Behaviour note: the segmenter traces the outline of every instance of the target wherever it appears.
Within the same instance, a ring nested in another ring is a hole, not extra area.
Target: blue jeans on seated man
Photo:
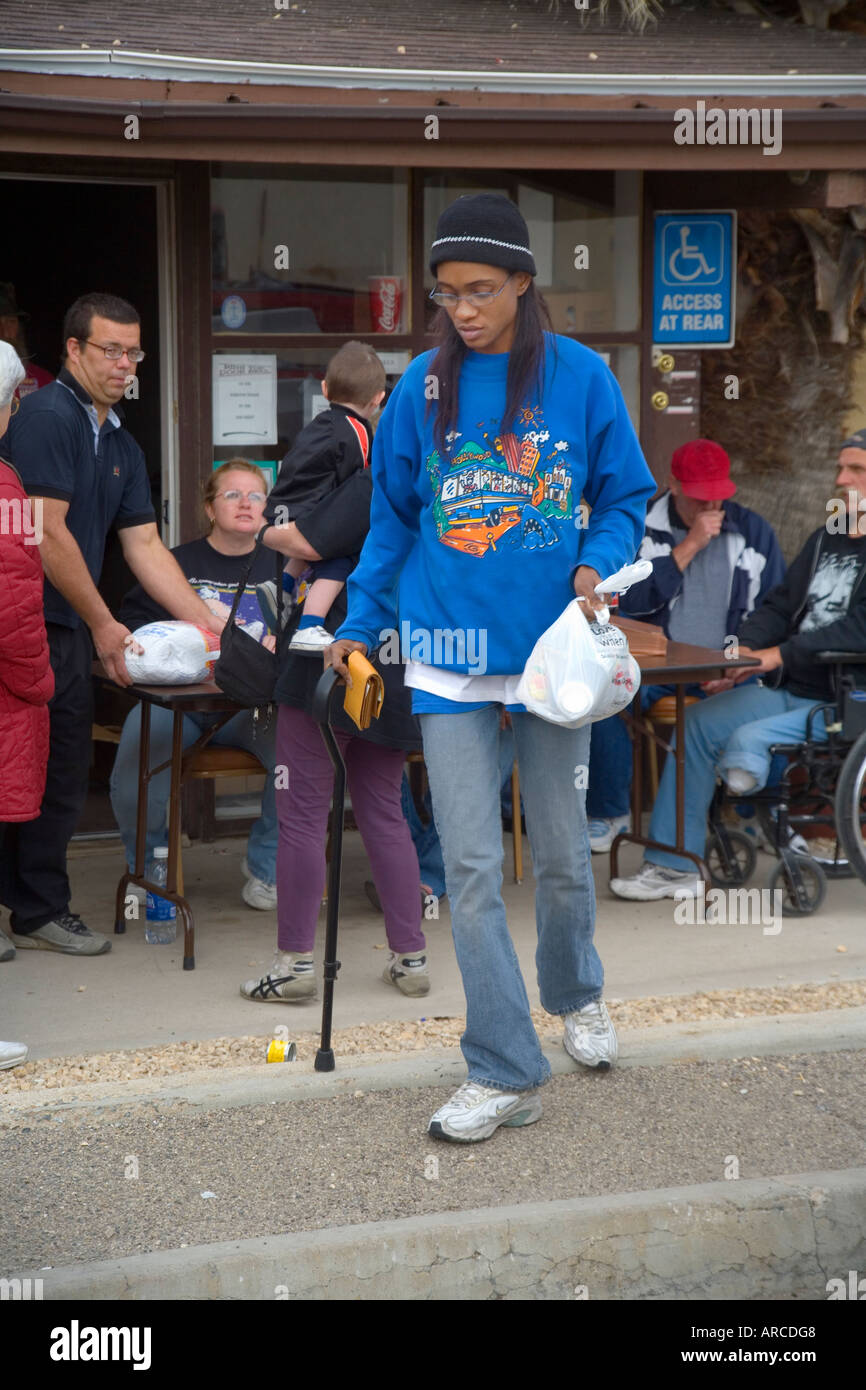
[[[467,1022],[461,1045],[471,1081],[512,1092],[537,1087],[550,1079],[550,1069],[533,1026],[526,989],[508,927],[502,895],[503,843],[500,800],[500,705],[491,705],[475,711],[419,715],[434,809],[441,840],[455,945],[467,1003]],[[576,786],[576,769],[588,759],[588,729],[566,730],[525,712],[511,714],[536,885],[537,950],[535,957],[541,1002],[547,1013],[562,1016],[601,998],[604,972],[594,944],[595,898],[585,811],[585,790]]]
[[[249,832],[247,861],[250,874],[270,886],[275,883],[278,830],[275,801],[275,778],[274,774],[276,721],[265,727],[265,720],[254,721],[252,710],[238,713],[219,729],[206,746],[239,748],[253,754],[261,762],[266,773],[261,812]],[[110,783],[111,802],[124,845],[128,866],[134,872],[141,717],[140,705],[131,711],[124,722]],[[166,843],[166,822],[171,773],[168,766],[148,783],[146,865],[152,859],[155,847]],[[171,758],[173,715],[169,710],[152,705],[150,724],[150,766],[155,767]],[[211,714],[189,714],[183,718],[183,747],[188,749],[216,719]]]
[[[629,815],[631,804],[632,764],[632,744],[625,721],[619,715],[591,724],[591,736],[586,807],[587,819],[618,819]],[[646,711],[661,697],[675,694],[676,686],[643,686],[640,691],[641,710]],[[684,694],[707,698],[698,684],[687,685]]]
[[[802,742],[805,738],[808,713],[819,704],[814,699],[794,696],[784,689],[770,689],[751,682],[688,707],[685,716],[685,798],[684,842],[690,852],[703,856],[707,835],[707,815],[719,773],[725,781],[735,768],[755,778],[750,793],[760,790],[771,780],[771,766],[777,761],[769,751],[771,745]],[[675,759],[667,758],[647,837],[668,845],[675,841]],[[649,849],[645,851],[645,860],[676,870],[695,873],[694,862],[670,853]],[[820,715],[812,721],[812,737],[817,741],[827,740],[825,721]],[[746,788],[738,785],[734,789],[739,797]]]

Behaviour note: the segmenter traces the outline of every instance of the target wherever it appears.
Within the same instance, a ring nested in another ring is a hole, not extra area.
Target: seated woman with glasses
[[[232,458],[213,471],[204,488],[203,507],[210,526],[208,535],[174,548],[172,552],[191,584],[212,611],[229,613],[238,584],[242,580],[262,522],[268,486],[262,471],[244,458]],[[253,710],[245,710],[232,717],[211,739],[212,745],[245,749],[260,761],[266,774],[261,813],[250,830],[247,855],[242,864],[245,880],[241,894],[247,905],[264,910],[276,908],[276,872],[277,826],[274,777],[275,726],[253,718]],[[124,723],[111,780],[111,798],[130,868],[134,869],[138,782],[140,707],[136,706]],[[255,588],[275,574],[274,555],[262,549],[257,555],[235,619],[253,636],[273,648],[276,639],[268,634],[269,619],[260,607]],[[155,846],[165,843],[170,771],[168,767],[149,783],[147,823],[146,871],[150,877]],[[171,617],[137,585],[125,597],[119,617],[132,631],[147,623]],[[171,710],[151,707],[151,766],[156,766],[170,758],[173,720]],[[183,747],[190,747],[219,716],[193,712],[183,720]]]

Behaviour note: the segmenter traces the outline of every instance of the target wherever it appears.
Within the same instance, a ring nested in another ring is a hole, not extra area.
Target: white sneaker
[[[260,910],[274,910],[277,906],[277,890],[275,884],[270,885],[259,879],[250,872],[245,856],[241,865],[242,871],[246,880],[241,891],[243,900],[251,907]]]
[[[467,1080],[447,1102],[435,1112],[428,1127],[428,1132],[432,1137],[459,1142],[475,1142],[489,1138],[499,1126],[516,1127],[536,1122],[541,1116],[542,1108],[537,1090],[510,1093]]]
[[[25,1061],[29,1050],[26,1045],[15,1042],[6,1042],[0,1041],[0,1070],[9,1069]]]
[[[239,989],[243,996],[257,1002],[286,1002],[311,997],[316,994],[315,968],[312,953],[296,955],[278,950],[266,975],[244,982]]]
[[[399,954],[391,952],[382,977],[386,982],[394,984],[406,997],[425,995],[429,992],[430,984],[426,952],[420,951],[411,953]]]
[[[615,895],[632,900],[657,900],[666,897],[698,896],[700,877],[695,873],[673,870],[645,860],[638,873],[629,877],[611,879],[610,888]]]
[[[568,1054],[583,1065],[602,1071],[608,1071],[618,1055],[617,1035],[603,999],[592,1002],[581,1009],[564,1016],[564,1030],[563,1045]]]
[[[610,818],[593,818],[588,821],[588,829],[591,852],[605,852],[610,850],[613,841],[618,834],[629,831],[631,824],[630,814],[622,817]]]
[[[0,963],[14,959],[16,955],[16,949],[14,945],[4,933],[0,930]]]
[[[297,630],[289,643],[289,650],[313,653],[321,653],[335,641],[335,637],[322,626],[316,626]]]

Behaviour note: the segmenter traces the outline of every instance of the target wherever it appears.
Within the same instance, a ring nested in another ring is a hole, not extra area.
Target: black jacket
[[[866,539],[830,535],[821,527],[808,540],[789,568],[785,580],[770,591],[762,604],[741,625],[737,633],[740,642],[755,650],[779,645],[783,666],[763,678],[766,685],[786,687],[793,695],[824,701],[832,700],[831,667],[815,663],[816,653],[827,650],[866,652]],[[800,634],[799,630],[808,610],[809,587],[822,558],[854,556],[857,567],[846,612],[824,625]],[[851,677],[855,686],[866,684],[866,666],[843,667],[843,674]]]
[[[368,532],[372,483],[370,469],[351,473],[342,485],[305,513],[298,530],[323,559],[349,555],[356,564]],[[381,716],[362,734],[344,713],[340,697],[335,693],[331,707],[337,711],[332,727],[380,745],[414,751],[421,748],[420,726],[411,712],[411,697],[403,682],[404,666],[391,663],[383,665],[371,658],[385,681],[385,698]],[[288,651],[288,639],[296,626],[299,615],[297,609],[281,646],[281,661],[276,696],[278,702],[312,713],[313,693],[324,668],[321,656]],[[346,618],[347,592],[345,585],[327,614],[330,627],[334,632]],[[268,500],[265,519],[273,522],[279,499],[279,480]]]
[[[291,447],[282,460],[276,484],[269,497],[269,504],[286,507],[283,520],[296,520],[341,485],[354,473],[364,468],[364,457],[355,427],[349,422],[349,416],[362,427],[367,437],[367,456],[369,460],[373,433],[367,420],[349,408],[341,405],[333,405],[318,415],[298,433]]]

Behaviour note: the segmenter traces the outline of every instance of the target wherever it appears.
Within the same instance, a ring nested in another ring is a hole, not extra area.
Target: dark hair
[[[362,406],[368,404],[378,392],[386,390],[386,373],[380,358],[373,347],[359,341],[350,341],[342,346],[329,361],[325,376],[330,402]]]
[[[90,335],[93,316],[99,316],[121,324],[140,324],[140,316],[131,304],[119,297],[106,293],[92,292],[79,297],[66,312],[63,324],[61,355],[65,359],[67,342],[70,337],[80,341],[88,339]]]
[[[554,332],[549,312],[543,297],[532,279],[523,294],[518,298],[514,340],[509,353],[505,408],[499,429],[504,432],[513,421],[534,390],[543,390],[544,358],[545,352],[544,331]],[[447,453],[445,437],[456,425],[459,406],[459,380],[462,363],[467,349],[445,310],[440,308],[432,327],[438,341],[438,350],[430,368],[430,374],[438,380],[438,400],[434,430],[434,442],[440,453]],[[427,406],[428,413],[433,402],[429,399]]]

